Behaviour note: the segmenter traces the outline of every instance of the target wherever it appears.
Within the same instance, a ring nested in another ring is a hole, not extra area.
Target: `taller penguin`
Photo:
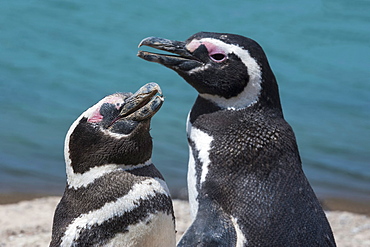
[[[332,231],[324,213],[302,169],[301,162],[293,130],[284,119],[276,80],[263,50],[256,42],[248,38],[234,34],[201,32],[192,36],[184,42],[152,37],[144,39],[139,46],[145,45],[179,55],[166,55],[140,51],[138,56],[146,60],[159,63],[175,71],[200,93],[189,114],[187,122],[187,132],[190,152],[188,178],[189,200],[194,221],[177,246],[335,246]]]

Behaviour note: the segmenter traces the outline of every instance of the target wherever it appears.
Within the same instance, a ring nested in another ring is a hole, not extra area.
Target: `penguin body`
[[[67,177],[67,185],[63,196],[56,209],[53,222],[52,239],[50,246],[175,246],[175,229],[172,203],[167,186],[160,172],[156,169],[151,160],[152,142],[149,132],[151,118],[159,109],[163,103],[163,99],[159,86],[154,83],[148,83],[134,94],[128,93],[118,93],[106,97],[83,113],[72,125],[67,134],[65,142],[65,153]]]
[[[152,37],[144,39],[140,44],[171,52],[180,56],[173,56],[139,51],[138,56],[146,60],[159,63],[174,70],[198,91],[199,95],[189,114],[187,122],[187,131],[189,146],[189,162],[188,179],[189,199],[193,222],[180,241],[178,246],[336,246],[330,226],[316,196],[303,172],[296,140],[292,129],[284,119],[280,102],[277,83],[262,48],[253,40],[238,35],[200,32],[190,37],[186,42],[174,41]]]

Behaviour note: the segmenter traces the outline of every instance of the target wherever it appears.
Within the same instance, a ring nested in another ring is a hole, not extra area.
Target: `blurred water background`
[[[144,61],[136,57],[138,43],[145,37],[154,36],[182,40],[199,31],[226,32],[240,34],[254,39],[262,45],[278,80],[285,117],[296,133],[305,172],[319,197],[338,197],[369,201],[370,188],[370,1],[327,0],[295,1],[132,1],[31,1],[1,1],[0,9],[0,193],[28,193],[61,194],[65,184],[65,169],[63,153],[64,137],[71,123],[86,109],[108,94],[119,91],[135,91],[143,84],[154,81],[160,84],[166,98],[163,107],[153,119],[151,133],[154,139],[153,161],[165,177],[174,196],[185,195],[188,152],[185,130],[186,116],[196,97],[196,91],[183,81],[177,74],[162,66]]]

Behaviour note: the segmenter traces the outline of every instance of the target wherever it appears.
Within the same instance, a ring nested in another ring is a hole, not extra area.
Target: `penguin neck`
[[[81,187],[85,187],[94,182],[94,180],[100,177],[104,176],[109,173],[120,171],[131,172],[137,169],[143,168],[149,166],[153,164],[151,158],[145,162],[141,164],[134,165],[116,164],[108,164],[92,167],[88,170],[82,173],[75,173],[70,163],[67,159],[66,163],[67,183],[69,188],[77,189]]]
[[[222,110],[222,108],[211,101],[199,95],[198,96],[190,112],[189,119],[190,123],[192,123],[200,116],[205,114],[209,114],[217,111]]]
[[[229,109],[221,107],[211,100],[202,96],[203,95],[198,95],[198,96],[191,110],[189,115],[189,119],[190,123],[194,123],[197,118],[202,115],[210,114],[215,112],[223,110],[238,111],[246,110],[246,111],[250,110],[257,111],[267,111],[271,112],[275,115],[280,115],[283,119],[283,114],[278,90],[277,83],[272,82],[272,83],[261,85],[263,86],[267,86],[269,90],[272,90],[272,95],[271,93],[262,92],[257,101],[251,105],[244,108],[234,109]]]
[[[260,67],[264,68],[262,72],[261,91],[257,104],[261,107],[268,109],[273,109],[274,111],[281,112],[282,115],[282,108],[279,94],[279,90],[276,78],[267,60],[267,58],[264,63]]]

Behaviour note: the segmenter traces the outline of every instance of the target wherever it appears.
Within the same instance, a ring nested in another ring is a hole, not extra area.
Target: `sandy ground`
[[[45,197],[28,201],[24,201],[14,204],[0,205],[0,247],[15,247],[20,246],[25,247],[48,246],[51,235],[51,229],[53,213],[60,197]],[[345,212],[331,211],[326,213],[329,220],[337,242],[337,246],[342,247],[350,247],[370,246],[370,217],[364,215]],[[189,206],[187,202],[179,200],[174,200],[174,204],[177,228],[177,241],[190,223],[189,212]]]

